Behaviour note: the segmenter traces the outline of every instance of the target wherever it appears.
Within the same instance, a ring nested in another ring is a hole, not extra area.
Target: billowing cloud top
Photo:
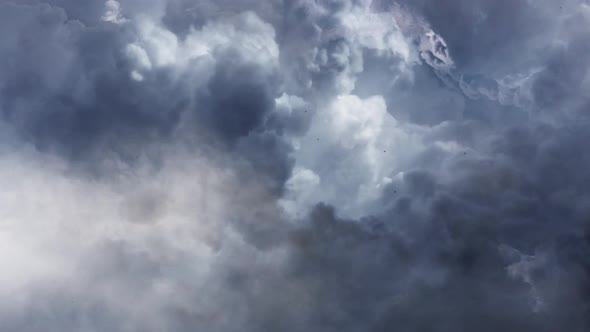
[[[471,0],[105,0],[0,0],[0,330],[8,332],[95,331],[209,331],[214,332],[253,331],[442,331],[590,331],[590,150],[586,146],[590,139],[590,7],[585,1]]]

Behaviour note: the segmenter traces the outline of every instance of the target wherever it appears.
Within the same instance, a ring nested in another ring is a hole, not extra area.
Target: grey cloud
[[[47,5],[26,5],[10,3],[2,4],[7,26],[2,41],[6,61],[3,66],[2,109],[5,121],[12,124],[23,139],[29,140],[42,150],[55,152],[77,161],[97,161],[106,150],[131,162],[143,147],[161,141],[170,141],[191,131],[206,131],[215,139],[232,144],[255,130],[264,131],[265,119],[274,108],[274,98],[278,98],[281,84],[276,74],[260,65],[247,64],[239,52],[230,51],[219,55],[218,64],[212,70],[212,74],[198,73],[201,77],[188,76],[178,79],[170,68],[158,68],[145,75],[140,83],[130,75],[135,65],[124,50],[129,43],[136,42],[138,32],[131,26],[103,23],[93,26],[86,26],[68,17],[71,7],[67,6],[68,11]],[[11,36],[8,27],[16,24],[22,26]],[[203,87],[192,83],[203,79],[207,81]],[[281,164],[286,157],[277,155],[277,163]],[[282,170],[279,177],[284,179],[289,170]]]
[[[590,46],[586,38],[589,31],[584,25],[584,18],[577,17],[569,22],[572,27],[572,35],[565,46],[552,53],[548,62],[544,70],[535,76],[532,88],[534,98],[536,105],[543,109],[555,110],[563,107],[576,109],[576,102],[588,100],[582,90],[587,85],[583,81],[587,79],[588,71],[588,63],[581,55],[587,52]]]
[[[444,37],[451,51],[451,55],[459,67],[474,69],[478,66],[503,65],[513,65],[522,60],[517,51],[544,35],[548,38],[548,31],[556,22],[552,19],[558,11],[560,5],[552,2],[504,1],[464,1],[460,0],[438,1],[427,1],[401,2],[408,7],[421,13],[431,25],[433,29]]]
[[[354,1],[120,1],[120,16],[105,21],[105,2],[83,5],[75,1],[0,1],[0,106],[7,138],[20,144],[3,144],[0,156],[0,243],[6,243],[0,253],[0,295],[14,295],[14,303],[0,300],[0,319],[6,331],[397,331],[586,331],[590,326],[590,220],[590,155],[585,146],[590,134],[584,112],[587,105],[587,6],[568,1],[558,10],[554,3],[519,1]],[[105,166],[99,177],[69,172],[72,164],[86,170]]]
[[[206,113],[205,118],[210,123],[209,127],[219,132],[229,140],[234,141],[241,136],[245,136],[261,124],[268,112],[274,108],[274,98],[278,96],[278,82],[264,75],[259,68],[241,65],[233,65],[230,59],[226,62],[222,62],[216,70],[207,87],[207,94],[202,105],[197,106]]]
[[[10,51],[23,52],[12,55],[14,63],[3,68],[5,75],[2,98],[4,115],[7,121],[14,123],[24,137],[29,138],[42,148],[60,150],[67,154],[79,154],[104,140],[123,139],[127,135],[132,135],[151,129],[157,132],[171,126],[170,116],[163,107],[163,100],[156,95],[146,93],[131,80],[126,72],[127,66],[119,50],[124,44],[115,28],[87,28],[76,22],[67,20],[67,14],[61,9],[44,5],[30,7],[5,3],[3,13],[13,16],[15,12],[20,12],[30,17],[30,26],[26,25],[15,33],[15,44],[5,46]],[[2,38],[6,43],[10,38]],[[42,26],[36,22],[45,22]],[[26,46],[19,43],[28,42]]]
[[[403,7],[409,11],[425,18],[428,25],[446,41],[449,54],[453,61],[453,69],[441,75],[435,67],[434,71],[447,88],[455,93],[463,94],[465,98],[473,100],[488,100],[501,105],[493,108],[516,108],[515,112],[537,112],[544,109],[554,113],[563,113],[562,107],[578,109],[586,103],[578,89],[586,84],[585,64],[578,54],[583,53],[585,47],[579,36],[586,36],[587,5],[575,0],[563,3],[519,1],[515,2],[459,1],[431,2],[427,1],[401,2]],[[410,106],[412,113],[420,113],[421,109]],[[444,117],[436,122],[455,119]],[[447,109],[443,103],[440,108]]]

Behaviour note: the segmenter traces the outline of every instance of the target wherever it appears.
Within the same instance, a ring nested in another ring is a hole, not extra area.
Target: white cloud
[[[231,224],[237,216],[260,215],[261,207],[269,205],[264,189],[256,184],[255,175],[250,175],[244,184],[240,178],[243,174],[213,164],[203,158],[185,153],[169,153],[162,168],[140,167],[121,171],[99,181],[68,174],[66,164],[58,159],[33,152],[0,157],[0,268],[3,272],[0,278],[0,296],[4,299],[15,297],[10,303],[0,301],[1,314],[30,309],[38,292],[64,289],[64,293],[94,304],[105,303],[115,312],[124,313],[126,322],[134,331],[145,325],[167,326],[167,308],[184,308],[208,316],[221,309],[230,294],[216,277],[224,268],[224,264],[236,264],[239,260],[258,266],[268,264],[276,267],[283,258],[280,250],[260,251],[247,242]],[[133,265],[157,263],[160,272],[141,271],[135,274]],[[137,255],[132,266],[117,267],[117,260],[126,259],[126,255]],[[148,281],[141,288],[134,285],[140,280]],[[187,291],[183,285],[190,279],[191,290]],[[192,292],[200,288],[198,297]]]
[[[318,111],[307,134],[298,143],[300,148],[295,152],[296,161],[300,171],[294,173],[289,183],[299,183],[302,178],[308,179],[313,178],[312,185],[288,187],[290,197],[295,203],[300,202],[303,211],[314,203],[323,202],[331,204],[338,208],[339,212],[348,217],[358,217],[372,212],[384,186],[390,182],[390,177],[395,174],[404,163],[422,149],[420,139],[423,134],[419,128],[402,126],[389,114],[383,97],[377,96],[362,99],[354,95],[341,95],[323,109]]]
[[[107,0],[105,3],[105,11],[102,17],[102,21],[118,24],[125,23],[128,19],[124,18],[121,12],[121,4],[116,0]]]
[[[149,16],[142,16],[137,21],[138,40],[127,45],[125,52],[127,56],[135,65],[132,75],[136,80],[142,80],[151,70],[164,67],[172,70],[179,76],[186,75],[192,72],[198,81],[204,81],[212,71],[219,57],[224,56],[234,57],[233,61],[240,61],[259,65],[263,68],[275,68],[278,64],[279,51],[276,43],[274,30],[272,26],[264,22],[255,14],[250,11],[230,17],[223,17],[218,21],[213,21],[207,24],[200,29],[193,29],[185,39],[181,40],[173,33]]]

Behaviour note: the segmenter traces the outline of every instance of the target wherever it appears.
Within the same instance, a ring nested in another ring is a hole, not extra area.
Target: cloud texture
[[[214,331],[408,331],[588,331],[590,327],[590,155],[589,88],[590,6],[584,1],[390,0],[106,0],[0,0],[0,331]]]

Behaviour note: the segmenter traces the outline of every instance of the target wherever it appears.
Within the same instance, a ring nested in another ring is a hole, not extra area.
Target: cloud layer
[[[69,0],[0,0],[0,271],[0,324],[2,331],[499,331],[587,331],[590,327],[590,164],[588,115],[590,7],[581,1],[501,1],[275,0],[263,2],[248,0],[116,0],[85,2]]]

